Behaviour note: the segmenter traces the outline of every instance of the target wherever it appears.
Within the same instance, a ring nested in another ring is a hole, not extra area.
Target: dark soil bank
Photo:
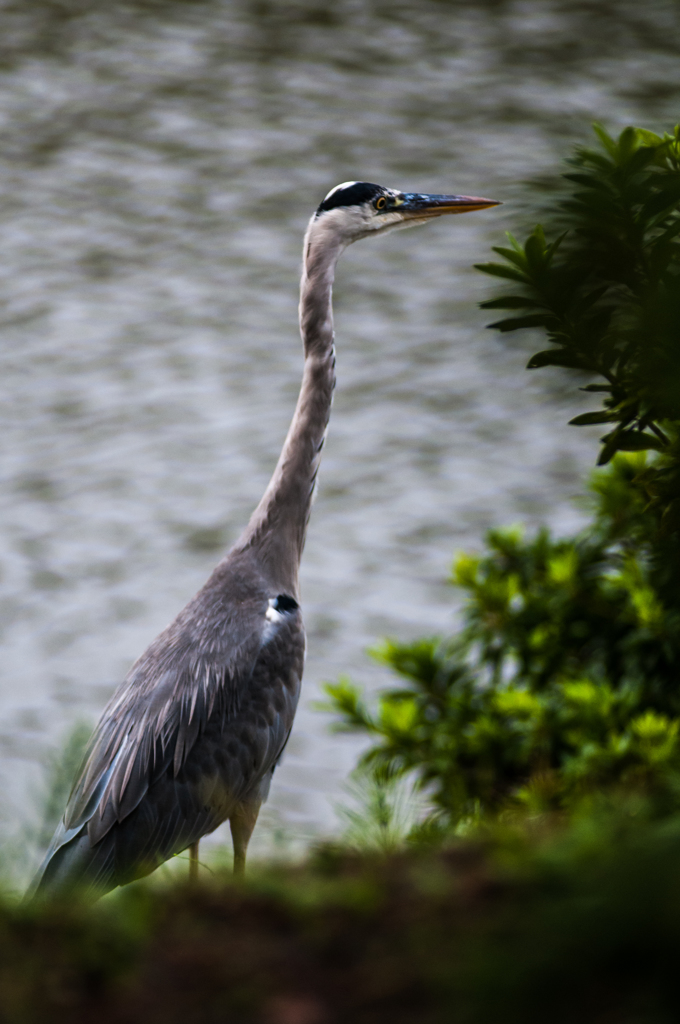
[[[172,1024],[284,1024],[490,1022],[676,1022],[677,961],[680,950],[680,825],[665,823],[602,838],[591,825],[528,851],[523,838],[494,848],[465,843],[445,852],[370,858],[325,852],[305,867],[261,875],[243,889],[214,878],[210,885],[169,889],[134,888],[92,909],[72,904],[3,910],[0,920],[0,1021],[10,1024],[65,1022]]]

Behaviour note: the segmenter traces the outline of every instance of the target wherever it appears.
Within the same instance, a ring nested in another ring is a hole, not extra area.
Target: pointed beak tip
[[[459,203],[462,208],[475,210],[489,208],[501,205],[503,205],[501,201],[480,197],[467,197],[460,197]]]

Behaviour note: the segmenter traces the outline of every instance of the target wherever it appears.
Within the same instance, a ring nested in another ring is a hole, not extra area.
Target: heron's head
[[[477,197],[453,195],[406,193],[368,182],[345,182],[332,189],[317,209],[310,226],[328,230],[337,235],[345,245],[362,238],[379,234],[396,228],[414,226],[444,215],[464,213],[500,205],[498,201]]]

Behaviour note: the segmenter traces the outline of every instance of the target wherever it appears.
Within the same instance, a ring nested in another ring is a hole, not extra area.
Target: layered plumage
[[[300,692],[305,649],[304,630],[299,606],[298,572],[335,383],[335,361],[331,294],[337,259],[350,242],[398,227],[421,223],[433,217],[492,206],[496,202],[472,197],[404,193],[363,182],[348,182],[332,190],[312,217],[305,237],[300,302],[300,326],[305,355],[303,379],[294,417],[270,484],[239,541],[217,567],[205,585],[138,660],[102,714],[62,819],[31,891],[46,894],[78,888],[93,898],[148,873],[229,819],[233,838],[235,871],[243,870],[248,841],[291,730]]]
[[[289,594],[273,598],[250,553],[241,553],[218,567],[206,586],[136,664],[106,709],[89,745],[87,757],[45,861],[40,887],[50,889],[79,885],[95,896],[143,875],[230,819],[238,846],[240,821],[256,816],[291,730],[300,692],[305,642],[299,606]]]

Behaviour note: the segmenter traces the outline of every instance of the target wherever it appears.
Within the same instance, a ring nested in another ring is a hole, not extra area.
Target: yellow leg
[[[198,840],[189,847],[189,879],[191,883],[195,883],[198,879],[198,869],[199,863],[198,859],[199,845],[200,840]]]
[[[252,803],[240,804],[230,817],[230,827],[232,836],[234,853],[234,862],[233,869],[235,877],[242,878],[245,872],[246,854],[248,844],[257,820],[262,800]]]

